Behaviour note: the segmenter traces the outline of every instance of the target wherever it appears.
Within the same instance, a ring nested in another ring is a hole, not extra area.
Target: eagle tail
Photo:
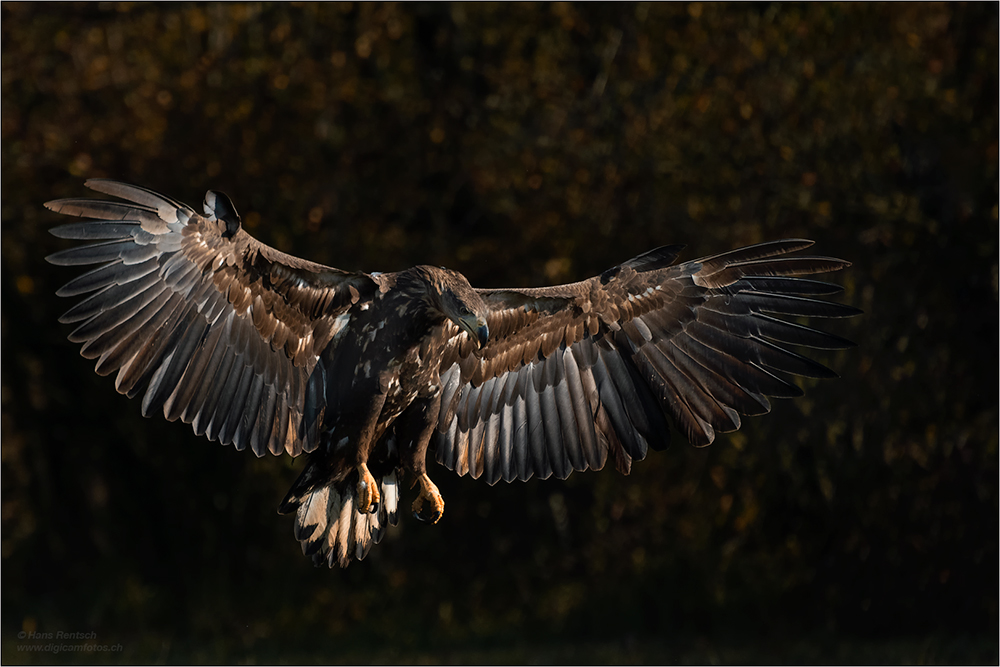
[[[338,482],[329,478],[315,485],[314,466],[310,465],[295,484],[279,507],[279,514],[295,512],[294,536],[301,544],[304,555],[311,556],[316,566],[337,564],[344,568],[354,559],[363,560],[373,545],[379,543],[385,534],[388,526],[396,526],[398,519],[399,486],[397,471],[393,470],[381,476],[380,488],[382,501],[375,513],[362,513],[357,510],[356,485],[350,476]]]

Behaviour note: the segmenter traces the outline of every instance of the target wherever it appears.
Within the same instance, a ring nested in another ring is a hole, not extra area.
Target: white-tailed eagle
[[[57,265],[99,265],[61,287],[59,296],[86,296],[59,320],[78,325],[69,337],[102,375],[117,373],[115,388],[130,397],[142,394],[141,411],[192,424],[196,434],[257,454],[309,454],[307,465],[280,506],[280,513],[296,512],[295,537],[316,563],[341,564],[363,558],[397,520],[401,477],[409,474],[420,486],[412,511],[423,521],[438,522],[445,504],[425,467],[430,444],[440,465],[488,482],[567,477],[572,471],[601,470],[609,459],[625,474],[648,450],[667,446],[671,422],[695,447],[710,444],[718,433],[738,430],[742,416],[769,412],[769,397],[796,397],[802,393],[788,376],[832,377],[830,369],[787,348],[844,349],[851,342],[780,317],[852,317],[857,309],[817,298],[837,293],[840,287],[799,277],[846,268],[846,260],[793,254],[813,244],[799,238],[765,243],[675,265],[681,246],[660,247],[578,283],[533,289],[475,289],[456,271],[423,265],[395,273],[348,272],[289,256],[254,240],[244,229],[229,197],[209,190],[203,212],[143,188],[107,180],[88,180],[87,187],[122,200],[62,199],[45,204],[55,212],[88,219],[51,230],[59,238],[97,241],[48,256]]]

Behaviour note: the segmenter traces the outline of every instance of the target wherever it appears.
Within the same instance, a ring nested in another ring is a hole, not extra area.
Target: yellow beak
[[[458,323],[462,329],[466,331],[469,335],[477,344],[480,349],[485,346],[489,338],[489,331],[488,326],[484,318],[478,317],[471,314],[460,319]]]

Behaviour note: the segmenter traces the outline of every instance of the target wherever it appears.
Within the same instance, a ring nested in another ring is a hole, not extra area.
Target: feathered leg
[[[379,416],[385,401],[385,394],[379,394],[371,403],[358,438],[359,445],[356,451],[355,467],[358,475],[357,492],[357,508],[360,513],[372,513],[377,512],[380,501],[379,487],[367,466],[368,458],[374,443],[374,436]]]
[[[413,405],[406,416],[407,431],[418,433],[417,437],[411,441],[402,453],[403,465],[415,476],[415,481],[420,487],[419,494],[412,506],[414,516],[419,520],[433,524],[439,522],[444,510],[444,501],[437,487],[430,479],[426,471],[426,455],[441,403],[440,391],[420,406]]]

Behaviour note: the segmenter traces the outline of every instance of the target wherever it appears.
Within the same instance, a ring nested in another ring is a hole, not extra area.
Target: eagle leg
[[[358,477],[356,489],[356,507],[358,512],[363,514],[377,512],[380,499],[379,486],[367,467],[367,462],[375,440],[375,433],[379,416],[385,401],[386,393],[378,393],[367,406],[366,412],[361,415],[359,421],[360,428],[357,438],[358,446],[354,454],[354,462]]]
[[[376,513],[381,499],[378,485],[368,469],[366,463],[362,463],[356,467],[358,474],[357,495],[356,493],[358,511],[362,513]]]
[[[435,524],[439,521],[443,514],[444,508],[444,501],[437,487],[429,478],[426,473],[421,473],[417,479],[420,485],[420,492],[412,506],[414,517],[424,522]],[[424,502],[430,503],[429,511],[424,512]]]

